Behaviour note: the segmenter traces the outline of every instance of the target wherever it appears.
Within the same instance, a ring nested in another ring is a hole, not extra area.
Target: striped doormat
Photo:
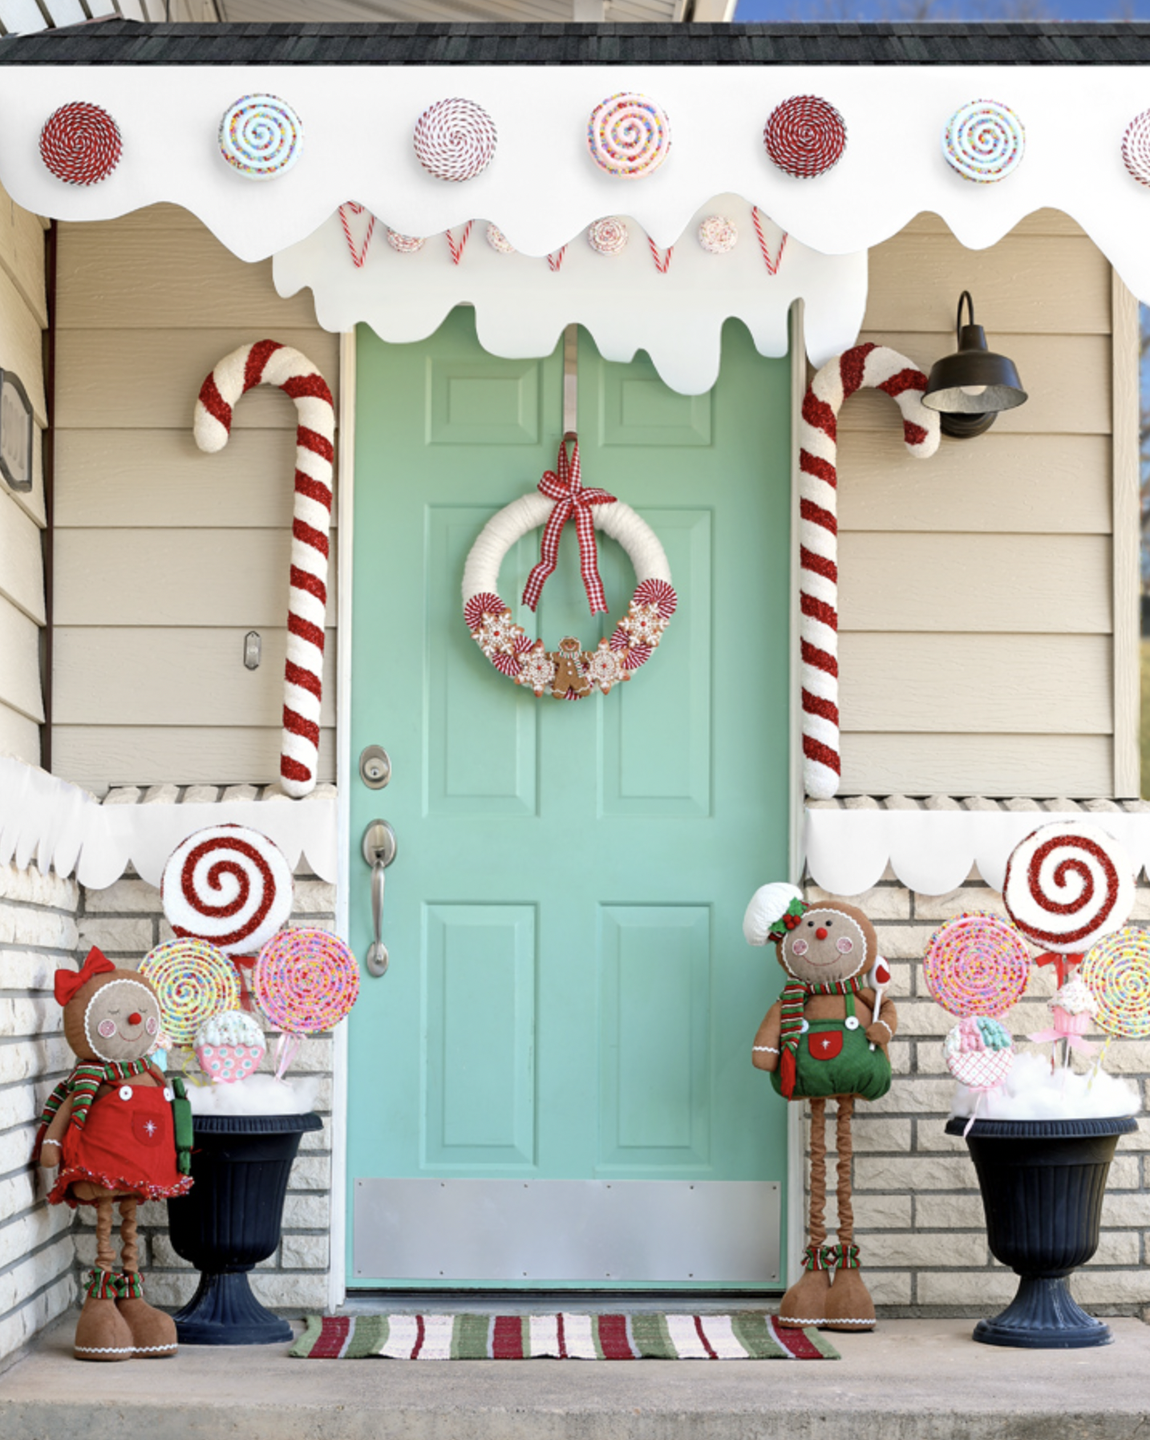
[[[586,1314],[496,1315],[475,1313],[306,1318],[306,1329],[289,1353],[296,1358],[331,1359],[383,1358],[437,1360],[560,1358],[592,1360],[680,1359],[721,1360],[768,1359],[840,1359],[838,1352],[816,1329],[781,1328],[773,1316],[760,1311],[718,1315],[644,1313],[599,1315]]]

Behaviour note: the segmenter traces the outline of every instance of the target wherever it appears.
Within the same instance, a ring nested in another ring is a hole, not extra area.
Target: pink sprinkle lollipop
[[[282,931],[264,946],[256,962],[253,977],[254,996],[271,1026],[284,1032],[277,1053],[277,1078],[284,1073],[303,1035],[332,1028],[350,1012],[359,994],[359,974],[354,955],[341,939],[322,930],[301,928]]]
[[[1031,967],[1031,954],[1012,925],[988,913],[967,913],[948,922],[933,935],[924,957],[924,975],[932,997],[949,1013],[962,1017],[973,1015],[998,1017],[1012,1007],[1025,991]]]

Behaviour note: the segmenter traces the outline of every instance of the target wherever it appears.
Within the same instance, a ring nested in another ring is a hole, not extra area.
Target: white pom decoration
[[[793,901],[802,899],[801,890],[787,882],[773,882],[761,886],[754,894],[746,910],[743,923],[743,932],[748,945],[763,946],[770,941],[770,929],[787,911]]]

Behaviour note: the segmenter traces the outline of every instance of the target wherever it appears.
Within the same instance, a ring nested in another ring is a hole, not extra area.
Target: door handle
[[[389,954],[381,935],[385,885],[385,869],[395,859],[397,843],[393,827],[386,821],[377,820],[368,825],[363,837],[362,850],[365,860],[371,867],[371,900],[374,937],[364,961],[368,973],[377,978],[385,975],[389,964]]]

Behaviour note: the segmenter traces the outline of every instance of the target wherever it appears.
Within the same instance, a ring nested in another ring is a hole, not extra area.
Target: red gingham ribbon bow
[[[592,614],[608,611],[601,579],[598,572],[593,519],[590,506],[615,503],[616,497],[601,489],[583,488],[581,484],[578,442],[574,439],[570,462],[567,456],[565,436],[558,451],[557,471],[545,471],[537,487],[541,493],[555,501],[541,539],[541,558],[529,575],[521,600],[534,612],[545,580],[553,571],[557,562],[560,536],[566,521],[574,515],[580,553],[580,567]]]

